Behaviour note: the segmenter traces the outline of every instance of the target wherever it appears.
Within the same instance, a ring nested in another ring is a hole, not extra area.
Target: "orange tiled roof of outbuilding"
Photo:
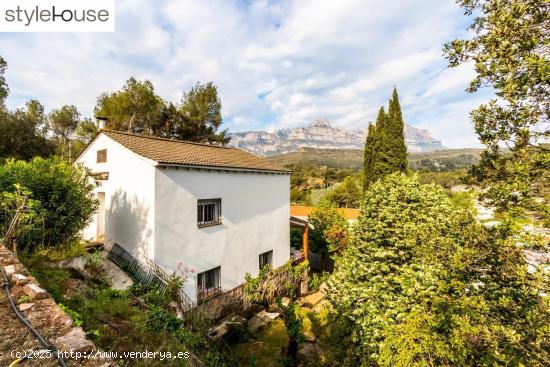
[[[290,215],[296,217],[308,217],[315,208],[316,207],[294,205],[290,205]],[[345,219],[350,220],[357,220],[360,211],[359,209],[345,208],[339,208],[338,210],[341,212]]]

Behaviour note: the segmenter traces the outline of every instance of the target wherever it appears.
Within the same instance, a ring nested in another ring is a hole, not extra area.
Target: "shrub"
[[[169,311],[160,306],[149,304],[149,310],[147,313],[147,325],[150,330],[157,331],[165,331],[171,334],[175,333],[183,326],[183,321],[178,318],[177,317],[174,312]]]
[[[13,192],[0,191],[0,236],[8,236],[7,232],[15,216],[19,215],[18,223],[13,232],[10,233],[9,238],[5,238],[6,245],[11,247],[13,240],[18,241],[22,239],[32,237],[32,232],[41,227],[42,222],[42,218],[41,214],[42,210],[39,202],[30,198],[32,192],[18,184],[13,184]]]
[[[329,202],[338,207],[344,208],[357,208],[359,205],[361,197],[361,191],[358,180],[351,176],[347,176],[340,184],[336,186],[332,189],[324,196],[324,200]]]
[[[58,306],[71,317],[75,325],[78,327],[82,326],[83,322],[82,317],[78,312],[71,309],[59,302]]]
[[[302,242],[303,230],[299,228],[295,228],[291,227],[290,230],[290,244],[291,248],[298,249],[298,250],[302,248]]]
[[[227,328],[227,331],[223,337],[225,341],[229,343],[230,344],[234,344],[245,341],[246,339],[246,331],[244,325],[234,322],[232,323],[228,323],[226,324]]]
[[[30,199],[34,200],[40,204],[41,225],[36,225],[28,230],[25,236],[19,235],[18,243],[24,250],[34,250],[41,245],[45,247],[50,247],[64,245],[70,243],[76,239],[79,233],[89,222],[97,204],[92,194],[93,186],[88,180],[85,169],[63,161],[57,158],[49,159],[35,158],[29,162],[10,160],[0,167],[0,192],[16,192],[16,185],[20,185],[29,191]],[[8,219],[4,216],[0,225],[5,227]]]
[[[404,366],[420,366],[435,365],[448,366],[543,365],[548,359],[547,321],[550,317],[548,298],[543,295],[548,286],[540,273],[529,274],[521,250],[516,244],[515,234],[510,224],[505,223],[498,227],[490,229],[478,224],[474,216],[466,210],[456,208],[440,187],[420,184],[416,177],[394,174],[372,185],[366,193],[358,221],[354,227],[350,244],[336,263],[336,269],[328,283],[329,288],[328,297],[337,312],[348,322],[353,342],[349,350],[359,365]]]
[[[310,249],[314,252],[325,254],[330,250],[340,249],[346,246],[348,239],[349,226],[347,221],[335,206],[331,204],[323,204],[315,209],[309,216],[310,231],[309,236]]]
[[[101,250],[97,250],[92,253],[87,257],[87,261],[86,266],[91,270],[96,273],[100,273],[104,270],[103,263],[102,251]]]
[[[319,290],[320,287],[322,283],[327,281],[330,275],[330,273],[326,272],[324,272],[320,275],[316,273],[313,273],[311,279],[310,277],[309,285],[309,289],[312,290]]]

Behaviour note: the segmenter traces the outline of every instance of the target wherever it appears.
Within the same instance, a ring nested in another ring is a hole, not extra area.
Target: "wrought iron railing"
[[[192,301],[182,289],[175,291],[170,289],[166,280],[170,277],[164,270],[151,260],[147,258],[143,261],[137,259],[123,248],[119,245],[115,243],[109,252],[108,258],[128,274],[134,281],[161,292],[162,293],[171,292],[176,301],[180,304],[182,312],[187,312],[192,310],[196,307],[196,303]]]
[[[218,287],[214,287],[206,289],[198,289],[197,294],[197,302],[200,303],[205,301],[217,295],[222,293],[222,289],[221,286],[216,286]]]

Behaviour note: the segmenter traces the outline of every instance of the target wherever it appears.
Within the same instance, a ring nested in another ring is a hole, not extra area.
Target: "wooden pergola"
[[[303,230],[302,235],[302,252],[303,250],[305,260],[309,260],[309,245],[308,238],[309,224],[307,220],[302,219],[292,216],[290,216],[290,225],[291,227],[300,228]]]

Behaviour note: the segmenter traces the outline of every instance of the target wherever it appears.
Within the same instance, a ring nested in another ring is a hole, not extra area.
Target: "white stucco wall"
[[[136,154],[101,133],[97,138],[78,159],[76,163],[81,163],[90,169],[92,173],[105,172],[110,173],[107,181],[101,181],[101,186],[96,187],[94,192],[105,192],[105,244],[110,247],[115,241],[137,257],[145,256],[154,259],[154,220],[155,166],[144,158]],[[97,231],[97,214],[93,220],[83,232],[83,238],[88,239],[95,239]],[[97,150],[107,149],[107,161],[103,163],[97,163]]]
[[[277,267],[283,265],[290,257],[289,236],[289,175],[277,174],[253,173],[158,167],[156,173],[155,244],[155,262],[170,270],[190,270],[185,292],[194,300],[196,296],[196,279],[198,273],[220,266],[222,289],[227,290],[242,284],[246,273],[257,274],[259,266],[259,254],[273,250],[273,265]],[[197,199],[222,198],[222,224],[204,228],[197,228]]]

